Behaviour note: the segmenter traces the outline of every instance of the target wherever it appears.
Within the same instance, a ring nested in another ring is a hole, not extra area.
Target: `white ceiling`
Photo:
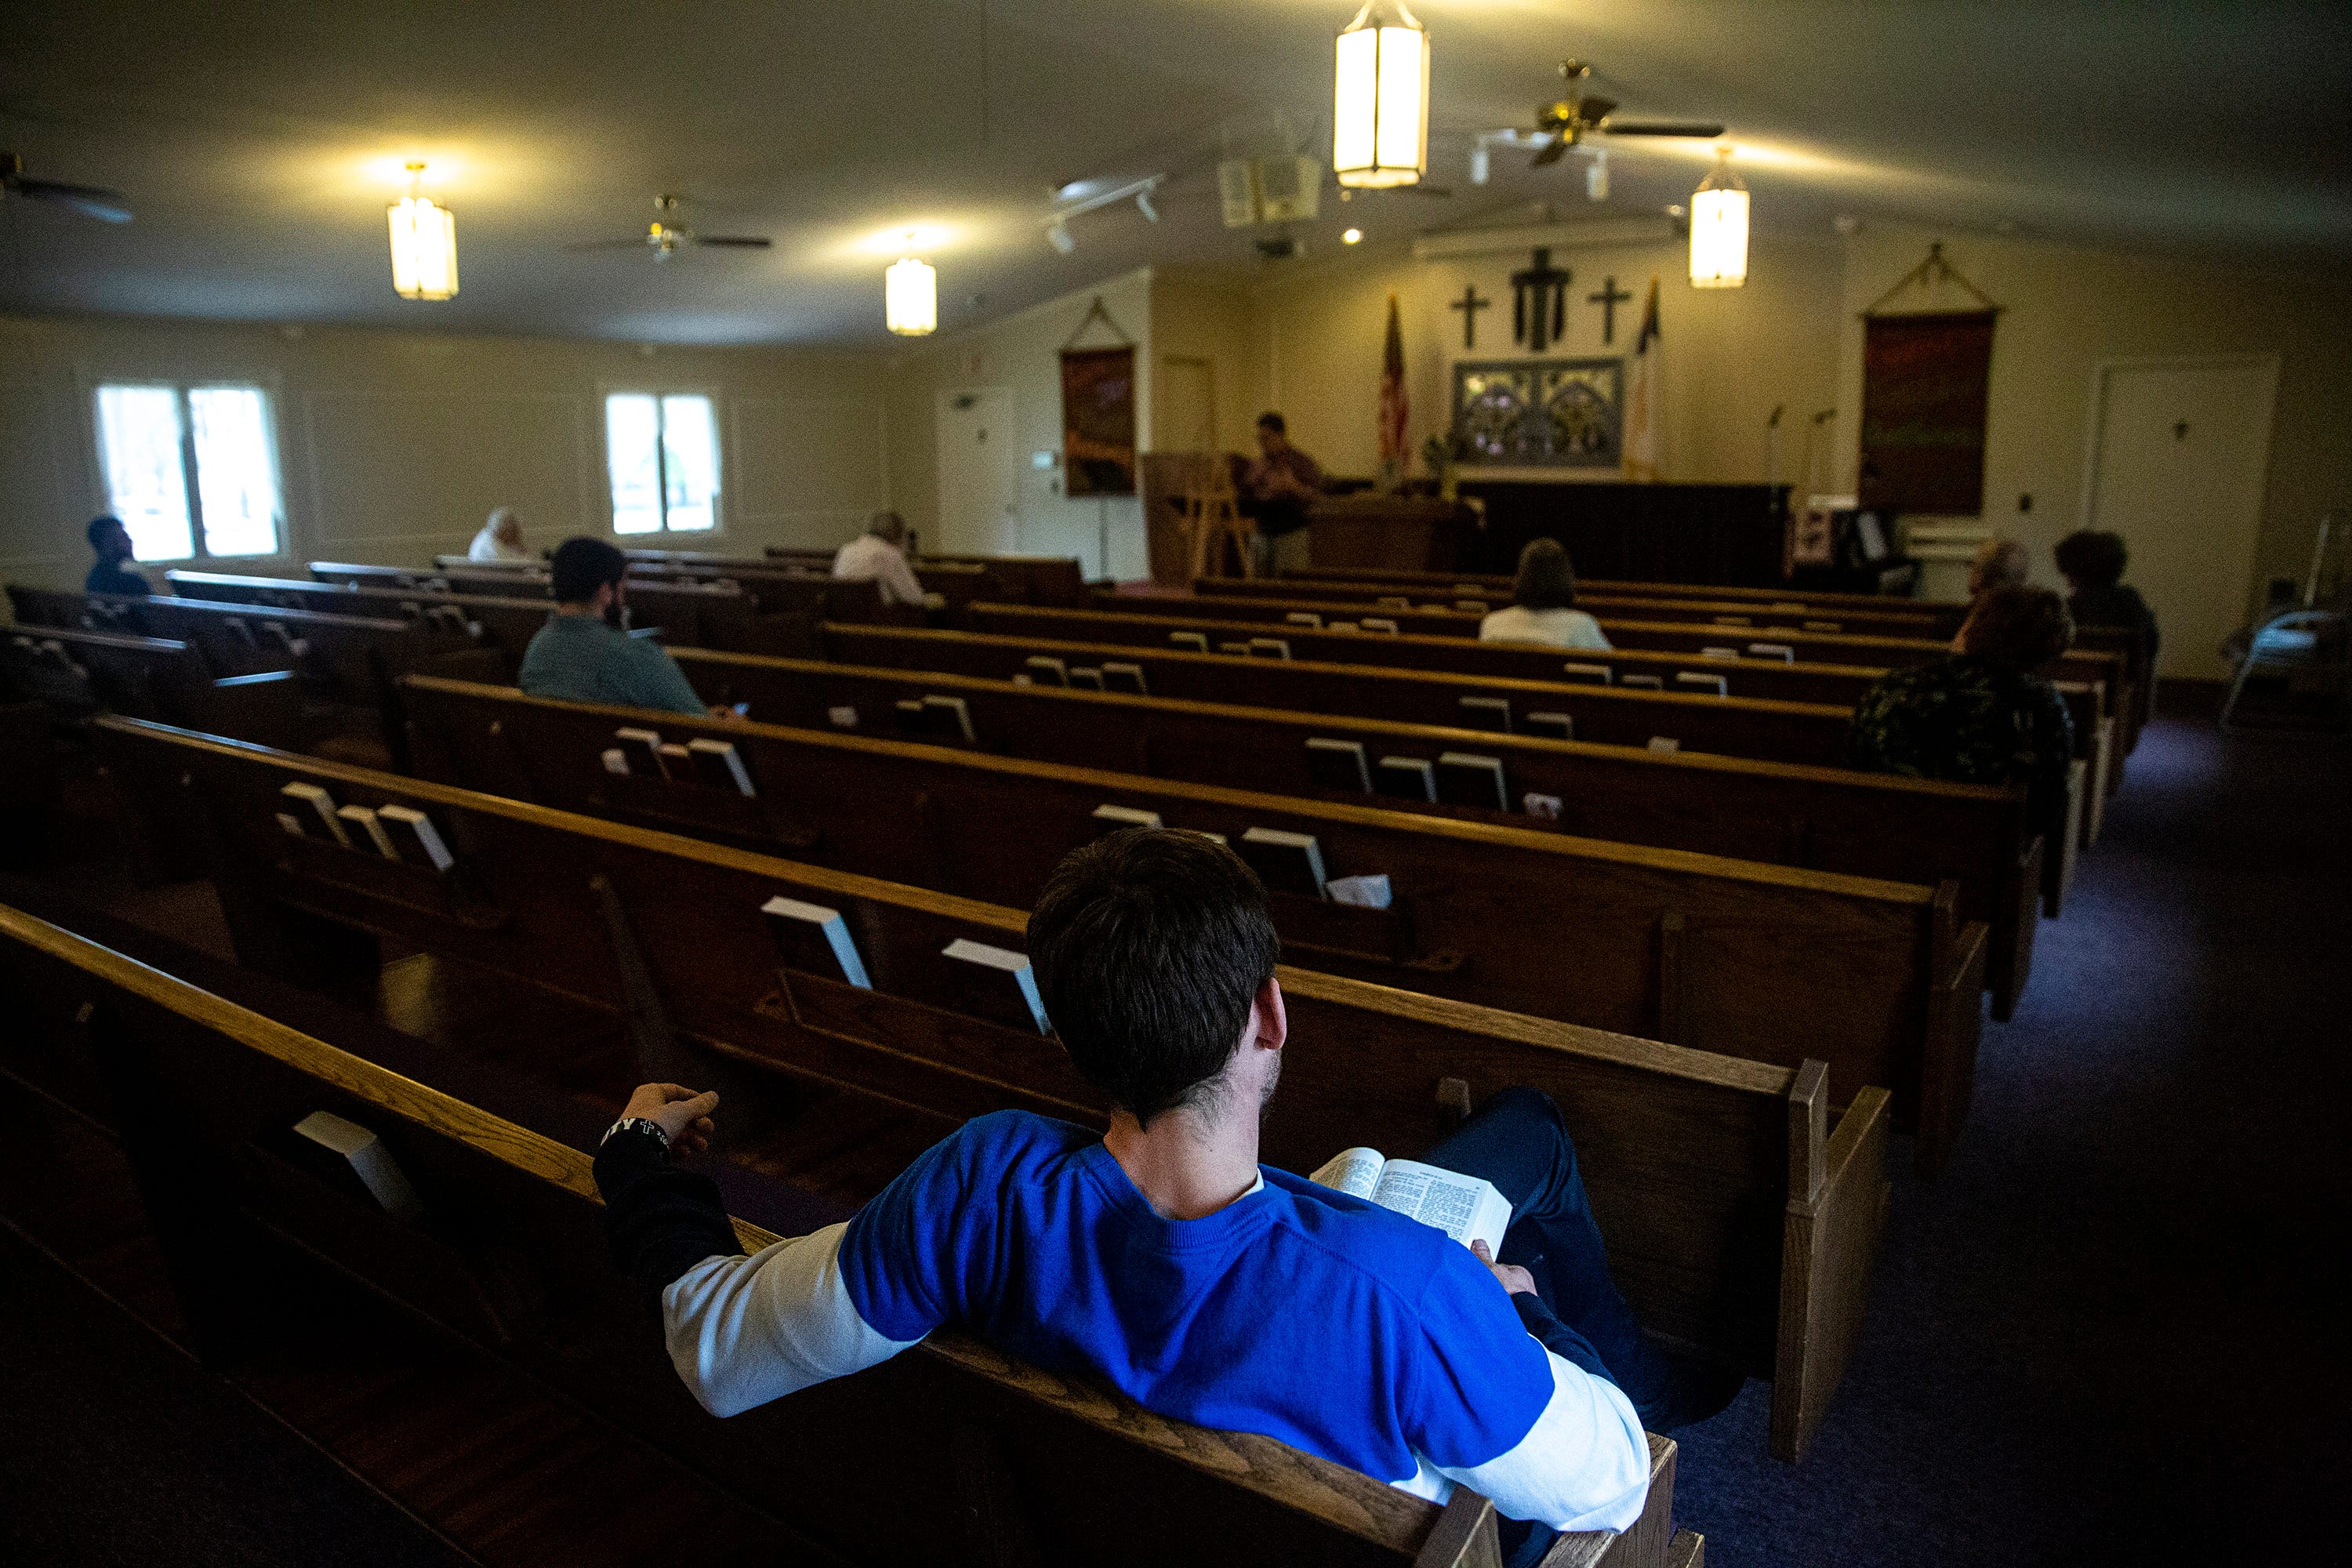
[[[684,342],[882,345],[880,272],[907,227],[929,230],[946,328],[1000,314],[1144,264],[1200,263],[1255,273],[1254,232],[1220,226],[1213,168],[1221,150],[1282,137],[1326,151],[1332,41],[1351,0],[966,0],[966,4],[401,0],[148,5],[43,0],[12,6],[0,62],[0,139],[37,174],[128,192],[139,218],[120,229],[26,202],[0,203],[0,309],[357,323]],[[1561,55],[1591,59],[1629,110],[1727,121],[1764,233],[1827,235],[1840,213],[2033,234],[2131,248],[2335,263],[2352,259],[2352,5],[2063,0],[1426,0],[1434,58],[1431,183],[1454,186],[1451,200],[1391,195],[1324,206],[1301,237],[1320,251],[1349,223],[1379,240],[1554,201],[1564,216],[1644,214],[1685,197],[1706,162],[1704,143],[1618,143],[1610,203],[1588,208],[1577,159],[1543,173],[1499,151],[1489,186],[1468,184],[1465,153],[1475,132],[1525,121],[1554,90]],[[391,295],[383,210],[417,155],[458,217],[462,292],[446,304],[406,303]],[[688,196],[688,223],[776,238],[772,252],[706,252],[663,267],[640,253],[568,255],[565,244],[639,230],[658,190]],[[1076,254],[1050,249],[1043,227],[1062,181],[1167,173],[1156,226],[1127,205],[1075,219]]]

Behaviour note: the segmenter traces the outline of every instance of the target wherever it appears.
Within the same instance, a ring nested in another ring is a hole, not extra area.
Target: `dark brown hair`
[[[2031,674],[2063,655],[2074,640],[2074,624],[2063,598],[2053,591],[2039,587],[2012,585],[1992,589],[1979,598],[1961,628],[1958,640],[1963,652],[2011,670]]]
[[[1513,589],[1513,600],[1517,606],[1533,611],[1571,607],[1575,599],[1575,580],[1572,566],[1564,547],[1554,538],[1541,537],[1529,542],[1521,551]]]
[[[2060,541],[2053,552],[2057,568],[2079,590],[2101,590],[2114,587],[2121,581],[2127,564],[2127,549],[2121,536],[2109,531],[2078,530]]]
[[[1233,1057],[1257,993],[1274,974],[1279,951],[1265,890],[1254,872],[1227,848],[1196,833],[1132,827],[1106,836],[1070,853],[1056,868],[1027,923],[1027,950],[1045,1008],[1076,1071],[1146,1125],[1167,1110],[1195,1103]]]

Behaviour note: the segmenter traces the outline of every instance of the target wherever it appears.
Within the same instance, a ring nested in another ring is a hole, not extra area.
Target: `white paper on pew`
[[[847,984],[862,989],[872,988],[853,936],[838,910],[777,895],[762,905],[761,913],[772,921],[815,927],[826,941]]]
[[[1335,902],[1382,910],[1391,906],[1392,891],[1390,878],[1385,874],[1354,876],[1333,879],[1327,884],[1328,891]]]
[[[1051,1033],[1051,1025],[1043,1005],[1033,970],[1026,954],[960,937],[941,950],[944,957],[1003,971],[1012,976],[1040,1035]]]
[[[855,729],[859,723],[859,712],[855,706],[841,705],[830,707],[828,710],[828,720],[835,727],[845,729]]]
[[[1528,816],[1548,820],[1559,820],[1564,805],[1561,796],[1528,791],[1523,796],[1523,811]]]
[[[621,748],[609,748],[601,752],[601,760],[604,770],[611,773],[625,775],[630,773],[626,754]]]
[[[1676,739],[1660,736],[1653,736],[1648,742],[1648,751],[1657,753],[1673,753],[1679,752],[1679,742]]]

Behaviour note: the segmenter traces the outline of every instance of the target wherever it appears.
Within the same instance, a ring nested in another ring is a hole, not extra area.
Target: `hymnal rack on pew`
[[[1311,1174],[1310,1180],[1433,1226],[1465,1246],[1484,1241],[1493,1254],[1498,1255],[1513,1208],[1490,1181],[1411,1160],[1389,1159],[1369,1147],[1352,1147],[1339,1153]]]

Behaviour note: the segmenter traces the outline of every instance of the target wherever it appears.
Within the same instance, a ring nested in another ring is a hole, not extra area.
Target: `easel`
[[[1191,542],[1190,576],[1223,575],[1223,545],[1232,542],[1244,578],[1255,576],[1255,545],[1256,536],[1255,525],[1239,513],[1229,465],[1223,453],[1213,449],[1201,455],[1181,500],[1182,522]]]

